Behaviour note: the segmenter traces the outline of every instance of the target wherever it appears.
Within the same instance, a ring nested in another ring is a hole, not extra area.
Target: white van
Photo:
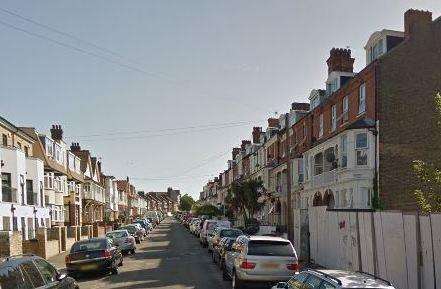
[[[225,220],[205,220],[200,233],[200,242],[204,248],[205,247],[208,245],[207,238],[208,231],[212,230],[213,229],[217,226],[226,227],[224,228],[229,228],[231,227],[231,223],[229,221]]]

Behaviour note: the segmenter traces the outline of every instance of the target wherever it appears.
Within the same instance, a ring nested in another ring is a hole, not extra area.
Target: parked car
[[[135,242],[136,242],[134,237],[130,235],[128,231],[126,230],[117,230],[106,233],[106,237],[112,240],[114,245],[118,247],[121,251],[123,253],[127,253],[129,252],[133,254],[135,253],[136,247]]]
[[[216,226],[220,226],[229,228],[231,225],[229,221],[211,220],[205,220],[201,229],[200,234],[200,242],[203,247],[207,247],[208,245],[207,239],[208,235],[208,231],[212,231]]]
[[[212,258],[215,264],[217,261],[221,259],[220,252],[221,247],[219,247],[219,242],[220,244],[221,239],[225,239],[225,238],[230,240],[235,241],[237,237],[243,235],[243,233],[240,229],[228,228],[217,227],[215,231],[215,233],[210,242],[212,247]]]
[[[121,227],[118,229],[123,230],[127,230],[131,236],[133,236],[135,239],[136,244],[140,244],[143,237],[143,235],[141,231],[139,230],[137,226],[133,225],[125,225]]]
[[[140,231],[141,238],[141,242],[147,235],[147,231],[143,228],[141,224],[135,222],[129,225],[133,225],[137,227],[138,231]]]
[[[384,289],[395,289],[392,284],[388,281],[370,274],[361,272],[354,272],[338,270],[305,270],[295,275],[288,282],[280,282],[271,289],[277,289],[281,288],[286,289],[320,288],[327,289],[335,289],[352,288],[365,289],[369,288]]]
[[[118,274],[118,267],[123,265],[123,257],[121,251],[118,247],[114,246],[112,240],[105,238],[90,238],[90,239],[78,241],[73,244],[69,253],[65,259],[66,267],[67,271],[70,276],[76,276],[82,273],[94,271],[97,272],[109,272],[113,274]]]
[[[247,283],[288,281],[292,277],[293,273],[299,270],[297,255],[295,250],[290,241],[279,237],[259,236],[245,236],[239,244],[233,244],[232,250],[233,254],[228,253],[225,262],[224,279],[232,279],[232,288],[243,288]]]
[[[224,237],[219,242],[217,246],[216,246],[212,256],[213,260],[213,262],[218,264],[220,269],[222,270],[224,269],[225,259],[226,254],[232,250],[232,246],[235,241],[235,239]]]
[[[75,279],[59,272],[55,267],[42,258],[31,254],[25,255],[20,255],[8,257],[0,261],[0,288],[5,289],[28,288],[43,288],[66,289],[78,289],[79,287]]]
[[[243,233],[240,229],[228,228],[220,227],[216,227],[214,234],[210,241],[209,248],[211,247],[212,252],[214,252],[215,248],[219,242],[221,238],[226,237],[228,237],[235,240],[238,236],[243,235]]]
[[[142,219],[138,219],[133,222],[134,224],[138,224],[145,230],[146,234],[150,231],[150,227],[148,222],[146,220]]]

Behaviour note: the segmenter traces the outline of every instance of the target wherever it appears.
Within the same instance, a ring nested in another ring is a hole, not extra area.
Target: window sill
[[[366,110],[362,112],[361,113],[360,111],[356,117],[358,118],[364,115],[365,113],[366,115]]]

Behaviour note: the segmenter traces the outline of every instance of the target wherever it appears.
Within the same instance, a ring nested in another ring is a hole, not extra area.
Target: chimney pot
[[[260,127],[253,127],[252,137],[253,139],[253,143],[258,144],[256,143],[260,143],[260,136],[262,132],[262,128]]]
[[[51,130],[50,129],[52,139],[57,140],[62,140],[63,135],[63,131],[61,127],[61,125],[57,125],[53,124]]]

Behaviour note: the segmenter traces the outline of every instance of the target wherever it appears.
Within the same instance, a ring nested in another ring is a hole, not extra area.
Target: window
[[[33,186],[33,180],[26,180],[26,186],[27,204],[30,205],[37,205],[37,200],[38,194],[36,193],[34,193]]]
[[[22,146],[20,142],[17,142],[17,146],[20,150],[22,147]]]
[[[303,183],[304,177],[304,170],[303,165],[303,161],[302,159],[298,161],[298,181],[299,183]]]
[[[337,114],[336,105],[333,105],[331,109],[331,123],[332,131],[335,131],[336,130],[337,122]]]
[[[359,88],[359,108],[358,113],[361,114],[365,112],[366,110],[366,93],[365,84],[363,83]]]
[[[300,288],[305,288],[303,282],[305,281],[309,274],[303,273],[298,273],[300,274],[296,275],[290,279],[287,283],[289,287],[287,288],[291,288],[295,289]]]
[[[29,147],[28,146],[24,146],[24,148],[25,156],[28,157],[29,155]]]
[[[367,134],[365,133],[358,133],[360,134],[356,134],[356,142],[355,146],[356,152],[356,164],[359,165],[367,165],[367,157],[368,159],[367,152],[368,145]]]
[[[342,121],[344,124],[347,120],[348,122],[349,106],[349,96],[345,96],[343,99],[342,106]]]
[[[323,114],[320,114],[319,119],[319,137],[322,137],[323,135]]]
[[[41,287],[45,285],[45,283],[37,268],[33,262],[31,261],[27,261],[21,264],[21,266],[24,274],[28,276],[32,283],[34,288],[39,287]]]
[[[40,181],[40,206],[44,206],[44,196],[43,187],[43,183],[44,182]]]
[[[44,280],[46,284],[49,284],[53,282],[57,281],[57,276],[58,274],[55,268],[47,262],[45,260],[39,259],[37,259],[34,261]]]
[[[319,277],[309,274],[308,278],[305,280],[304,284],[308,285],[307,286],[307,288],[318,288],[318,287],[322,281]]]
[[[21,197],[21,204],[25,205],[25,190],[24,186],[25,186],[24,176],[22,175],[20,175],[20,187],[21,191],[20,189]]]
[[[303,138],[306,139],[307,135],[307,128],[306,123],[303,123]]]
[[[314,175],[319,175],[323,173],[323,153],[319,153],[314,156]]]
[[[347,135],[342,135],[341,138],[341,166],[342,168],[346,168],[347,166]]]
[[[6,216],[5,215],[2,219],[3,223],[3,230],[5,231],[9,231],[11,230],[10,223],[10,217]]]
[[[361,187],[360,190],[360,198],[361,204],[360,202],[360,207],[367,208],[365,207],[370,207],[371,203],[371,191],[370,189],[365,187]]]
[[[6,147],[7,145],[8,147],[8,136],[6,134],[2,134],[2,145]]]
[[[32,284],[30,282],[29,278],[21,272],[20,267],[21,266],[3,266],[3,267],[0,271],[0,288],[5,289],[28,289],[33,288]]]
[[[309,178],[309,161],[308,156],[305,156],[304,160],[305,164],[304,165],[305,175],[305,179],[308,180]]]
[[[291,243],[287,242],[277,241],[252,241],[248,243],[248,250],[247,255],[267,256],[295,256],[295,254]]]
[[[46,153],[48,156],[52,156],[52,157],[54,156],[53,141],[50,140],[46,138],[45,142],[46,146]]]
[[[9,173],[1,173],[2,185],[2,201],[5,202],[13,202],[13,195],[14,193],[12,188],[11,179],[11,174]]]
[[[322,289],[335,289],[336,287],[330,283],[329,283],[325,281],[317,288]]]

